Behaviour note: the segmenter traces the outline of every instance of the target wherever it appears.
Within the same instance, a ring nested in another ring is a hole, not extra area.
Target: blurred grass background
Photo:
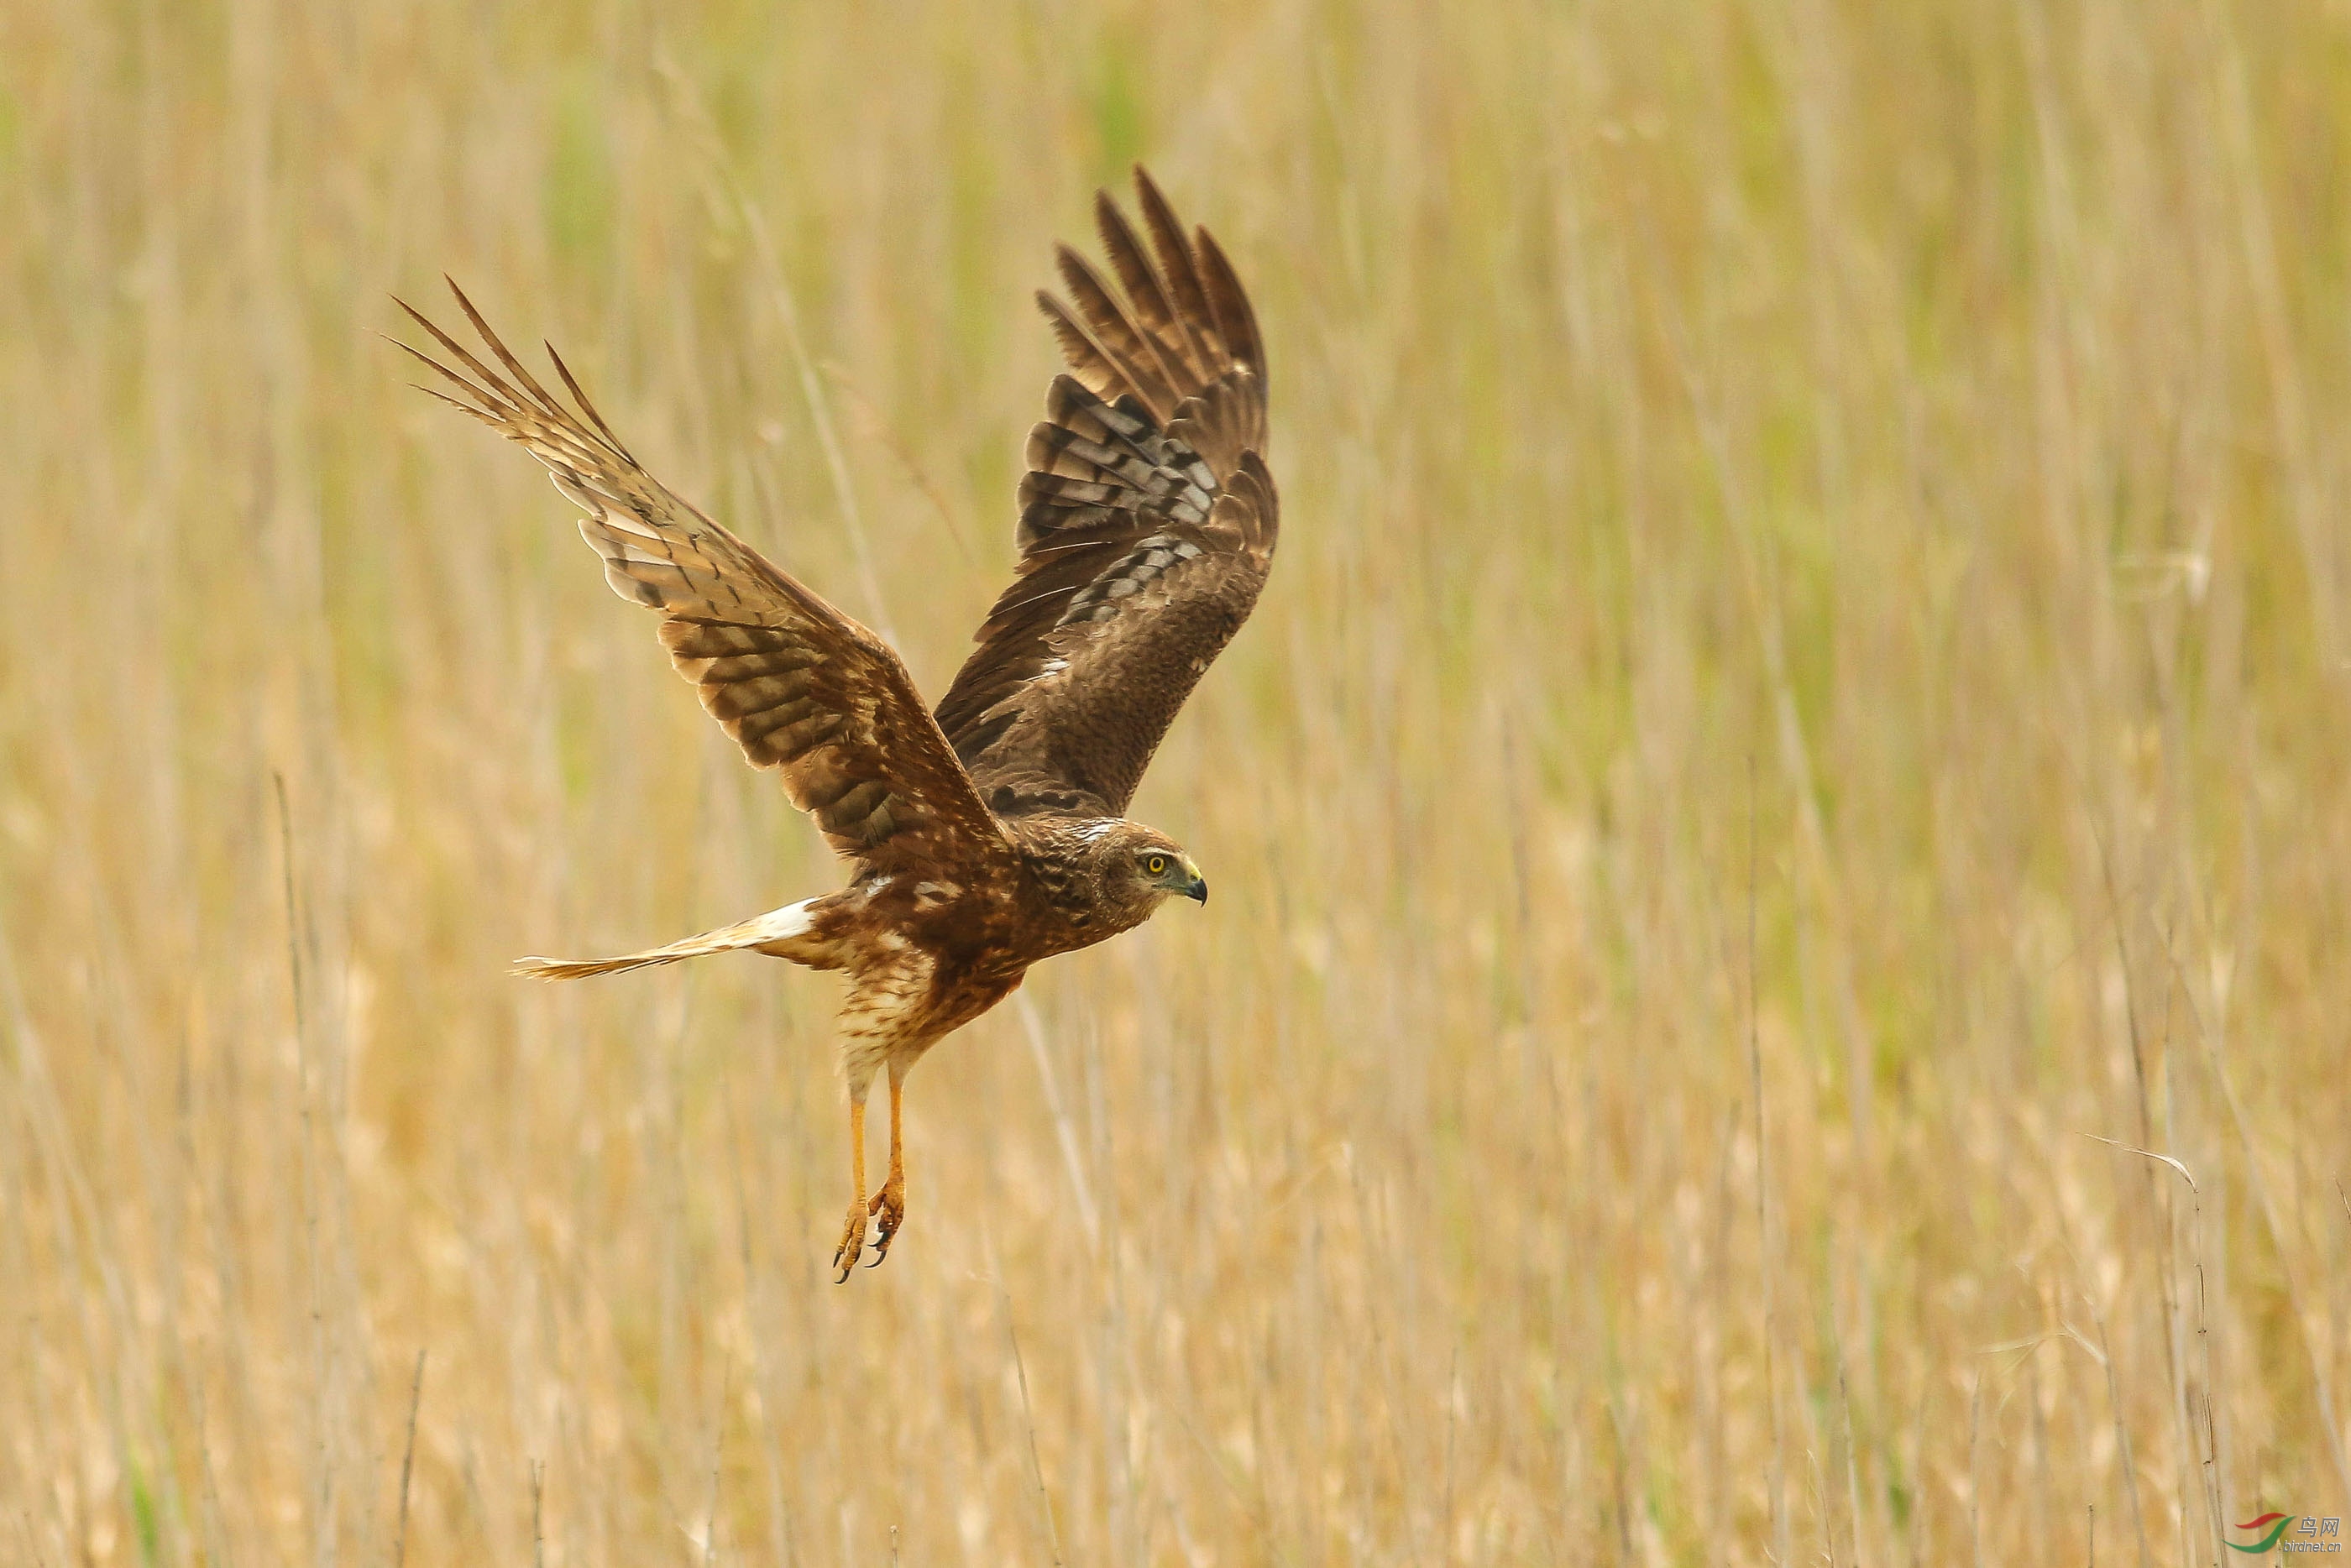
[[[2351,1514],[2343,1423],[2351,1380],[2351,8],[2339,0],[1717,0],[987,6],[67,1],[0,9],[0,1560],[29,1563],[2210,1563],[2253,1513]],[[1057,362],[1026,294],[1136,157],[1236,258],[1268,329],[1287,542],[1259,614],[1194,700],[1136,805],[1202,860],[1217,902],[1038,971],[1024,995],[935,1053],[911,1084],[912,1220],[884,1270],[824,1282],[845,1177],[826,979],[747,958],[557,991],[507,980],[508,956],[655,943],[824,888],[838,876],[812,832],[703,718],[531,462],[406,387],[389,291],[434,306],[447,268],[516,342],[552,337],[650,466],[899,643],[935,696],[1007,570],[1020,441]]]

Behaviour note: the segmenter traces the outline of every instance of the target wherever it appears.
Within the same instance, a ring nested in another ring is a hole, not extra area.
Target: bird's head
[[[1097,898],[1123,907],[1137,920],[1147,917],[1170,897],[1187,897],[1206,905],[1208,887],[1196,864],[1176,842],[1153,828],[1121,819],[1108,819],[1081,829],[1096,875]]]

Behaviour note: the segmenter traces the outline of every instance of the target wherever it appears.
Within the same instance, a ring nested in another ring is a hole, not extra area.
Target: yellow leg
[[[843,1282],[857,1262],[863,1246],[868,1213],[864,1183],[864,1148],[865,1095],[862,1085],[852,1091],[850,1110],[850,1121],[854,1196],[850,1205],[844,1232],[835,1256],[836,1283]]]
[[[903,1223],[904,1212],[904,1176],[903,1145],[904,1118],[902,1096],[903,1068],[893,1063],[889,1075],[891,1137],[889,1172],[883,1188],[872,1198],[869,1211],[877,1218],[874,1255],[868,1267],[878,1266],[884,1259],[893,1239]]]

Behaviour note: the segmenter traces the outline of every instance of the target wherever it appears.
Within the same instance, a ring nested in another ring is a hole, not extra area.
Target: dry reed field
[[[2351,1516],[2351,7],[2337,0],[1724,0],[962,6],[59,0],[0,8],[0,1563],[879,1564],[2223,1563],[2256,1515]],[[912,1220],[883,1269],[828,1282],[846,1174],[829,978],[746,955],[554,989],[507,977],[511,956],[647,946],[830,888],[841,874],[816,834],[699,711],[531,462],[408,387],[392,292],[439,308],[446,269],[518,346],[550,337],[648,467],[895,642],[935,700],[1008,570],[1022,441],[1059,359],[1028,295],[1136,159],[1233,256],[1266,328],[1286,540],[1257,615],[1179,719],[1134,807],[1199,857],[1217,898],[1046,967],[910,1080]]]

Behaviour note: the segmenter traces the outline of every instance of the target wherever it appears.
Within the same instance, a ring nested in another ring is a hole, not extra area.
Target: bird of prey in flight
[[[634,954],[593,961],[519,960],[517,972],[571,980],[744,948],[847,976],[836,1033],[848,1094],[853,1195],[833,1262],[843,1281],[869,1244],[880,1263],[906,1213],[901,1086],[923,1053],[1018,988],[1029,966],[1138,926],[1171,897],[1207,901],[1207,886],[1194,860],[1168,836],[1123,815],[1152,755],[1195,683],[1248,617],[1270,570],[1279,532],[1276,489],[1267,466],[1267,369],[1253,311],[1226,256],[1203,227],[1187,234],[1148,175],[1135,171],[1144,239],[1105,192],[1095,214],[1114,284],[1067,245],[1056,252],[1068,298],[1037,295],[1070,370],[1055,379],[1025,452],[1014,577],[976,633],[977,646],[935,711],[927,709],[900,657],[881,639],[649,474],[597,412],[550,345],[548,353],[569,401],[549,393],[451,285],[487,361],[402,302],[442,356],[413,352],[451,385],[442,397],[528,450],[584,514],[579,525],[618,595],[661,614],[660,640],[753,767],[772,770],[848,866],[846,886],[736,924]],[[886,1071],[893,1118],[888,1177],[868,1200],[863,1146],[867,1094],[875,1074]]]

